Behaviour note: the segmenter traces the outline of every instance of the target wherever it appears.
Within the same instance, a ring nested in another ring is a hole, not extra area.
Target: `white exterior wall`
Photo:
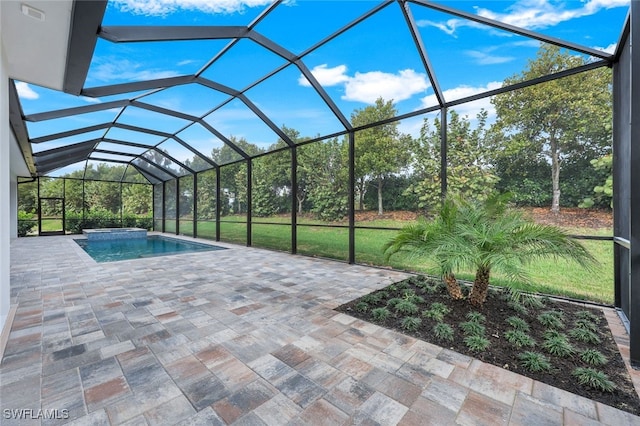
[[[9,120],[7,59],[0,32],[0,330],[4,327],[10,308],[10,241],[17,224],[11,219],[16,215],[11,213],[12,205],[15,198],[12,193],[11,188],[10,146],[12,142],[10,138]],[[14,187],[15,192],[18,189]]]
[[[14,239],[17,238],[17,195],[18,197],[17,188],[17,177],[12,171],[10,174],[10,223],[10,239]]]

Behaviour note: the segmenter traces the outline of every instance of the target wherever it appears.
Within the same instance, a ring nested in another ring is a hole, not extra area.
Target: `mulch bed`
[[[563,227],[579,227],[596,229],[601,228],[612,228],[613,224],[613,213],[609,210],[574,208],[561,208],[560,212],[556,214],[550,211],[549,207],[528,207],[520,209],[529,217],[538,223]],[[417,219],[422,213],[409,211],[388,211],[379,216],[377,211],[367,210],[369,211],[355,211],[356,222],[365,222],[383,219],[387,219],[399,221],[412,221]]]
[[[527,314],[517,314],[508,304],[504,294],[496,289],[492,289],[484,305],[479,309],[472,307],[467,300],[454,301],[449,297],[445,287],[438,281],[425,277],[413,277],[372,293],[382,295],[377,303],[371,301],[377,299],[365,296],[340,306],[336,310],[379,325],[461,353],[579,395],[640,416],[640,399],[635,390],[602,311],[588,306],[543,298],[544,307],[535,309],[529,307]],[[562,311],[565,327],[557,330],[567,335],[575,326],[578,312],[588,311],[596,316],[597,333],[600,343],[583,343],[568,337],[575,350],[575,354],[564,358],[549,354],[541,346],[545,339],[544,334],[548,329],[536,319],[539,314],[548,311]],[[598,349],[609,361],[603,366],[594,368],[606,374],[616,387],[613,392],[605,392],[580,385],[572,373],[576,367],[591,367],[580,359],[579,354],[586,349]],[[410,332],[402,328],[402,321],[406,315],[398,314],[390,307],[391,314],[385,321],[374,321],[371,311],[379,307],[386,307],[388,299],[405,297],[408,290],[425,299],[423,303],[417,303],[419,311],[412,316],[421,318],[422,324],[414,331]],[[485,337],[491,342],[485,352],[473,352],[466,345],[459,324],[467,320],[467,314],[472,311],[479,312],[487,318],[482,323],[486,328]],[[517,348],[505,338],[504,333],[511,329],[505,319],[516,315],[528,323],[530,330],[527,334],[535,340],[536,346],[532,348]],[[449,342],[437,339],[432,331],[437,322],[422,315],[434,302],[443,303],[451,309],[442,320],[454,330],[454,340]],[[553,368],[551,372],[532,373],[522,367],[517,355],[527,350],[542,353],[547,356]],[[357,306],[363,301],[369,302],[365,311],[363,305]]]

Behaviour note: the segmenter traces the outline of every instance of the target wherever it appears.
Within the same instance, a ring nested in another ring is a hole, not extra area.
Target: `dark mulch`
[[[602,311],[588,306],[543,298],[534,298],[545,303],[541,308],[528,308],[528,314],[518,314],[507,304],[507,296],[497,289],[492,289],[482,309],[473,308],[466,300],[454,301],[449,297],[443,284],[428,277],[412,277],[373,293],[340,306],[336,310],[418,338],[515,372],[542,382],[640,416],[640,399],[634,388]],[[591,367],[580,359],[579,354],[586,349],[597,349],[609,360],[605,365],[594,368],[605,373],[617,388],[612,392],[605,392],[580,385],[572,374],[576,367]],[[562,311],[565,327],[557,330],[567,335],[575,350],[574,355],[564,358],[551,355],[542,348],[545,332],[549,329],[536,320],[539,314],[548,311]],[[419,317],[422,322],[417,331],[409,332],[402,328],[402,321],[407,315],[396,314],[395,309],[390,308],[391,314],[385,321],[375,321],[371,313],[373,309],[387,306],[388,299],[405,297],[408,290],[425,299],[423,303],[417,303],[418,313],[410,316]],[[484,352],[472,352],[464,343],[464,335],[458,324],[466,321],[467,314],[472,311],[479,312],[487,318],[482,323],[486,328],[485,336],[491,343]],[[516,315],[525,320],[531,329],[527,334],[537,343],[533,348],[517,348],[505,339],[504,333],[511,329],[505,319]],[[445,316],[443,322],[451,326],[454,331],[454,340],[449,342],[437,339],[432,331],[437,322],[421,314],[435,302],[443,303],[452,310]],[[575,328],[577,312],[589,311],[598,319],[592,321],[596,326],[600,343],[583,343],[569,336],[569,331]],[[548,357],[553,368],[550,373],[532,373],[522,368],[517,356],[527,350],[538,352]],[[368,303],[365,311],[358,302]],[[376,295],[381,296],[376,303]]]

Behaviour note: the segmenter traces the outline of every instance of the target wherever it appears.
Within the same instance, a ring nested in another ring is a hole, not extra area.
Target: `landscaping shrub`
[[[33,215],[30,214],[23,211],[18,211],[17,233],[19,237],[23,237],[27,236],[30,231],[36,226],[37,222],[33,219]]]

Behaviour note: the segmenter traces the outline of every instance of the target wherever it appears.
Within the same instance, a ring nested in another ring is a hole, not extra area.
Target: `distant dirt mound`
[[[612,228],[613,224],[613,215],[611,211],[593,209],[571,208],[562,208],[558,214],[552,213],[549,208],[543,207],[538,208],[524,208],[523,210],[533,218],[533,220],[539,223],[564,227],[608,228]]]
[[[552,213],[548,207],[522,208],[526,215],[530,217],[537,223],[566,227],[605,228],[612,228],[613,224],[613,215],[611,211],[594,209],[570,208],[562,208],[558,214]],[[355,214],[357,222],[363,222],[384,219],[399,221],[412,221],[418,218],[421,213],[409,211],[390,211],[386,212],[382,215],[378,215],[377,211],[372,210],[370,211],[357,211]]]
[[[392,211],[386,212],[382,215],[378,215],[378,211],[355,211],[355,217],[356,221],[369,221],[383,219],[387,219],[401,221],[412,221],[416,219],[419,215],[419,213],[408,211]]]

